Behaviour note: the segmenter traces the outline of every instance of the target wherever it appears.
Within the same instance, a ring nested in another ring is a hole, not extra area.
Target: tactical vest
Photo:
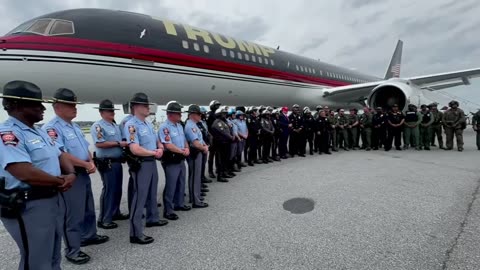
[[[417,112],[413,111],[407,111],[405,116],[405,122],[416,122],[418,121],[418,117]]]
[[[423,114],[422,123],[424,123],[425,124],[430,122],[431,118],[431,113],[428,112],[428,113]]]

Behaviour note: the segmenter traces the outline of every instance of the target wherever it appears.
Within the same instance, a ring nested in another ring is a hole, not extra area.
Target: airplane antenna
[[[281,49],[280,48],[279,44],[277,47],[277,50]]]

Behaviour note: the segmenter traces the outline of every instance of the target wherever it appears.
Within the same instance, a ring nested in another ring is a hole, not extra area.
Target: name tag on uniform
[[[77,135],[74,133],[68,133],[65,135],[66,139],[71,140],[77,138]]]
[[[30,144],[37,144],[42,142],[42,140],[38,138],[34,139],[33,139],[26,141]]]
[[[148,134],[148,129],[144,128],[142,129],[140,129],[139,134],[140,136],[144,136]]]

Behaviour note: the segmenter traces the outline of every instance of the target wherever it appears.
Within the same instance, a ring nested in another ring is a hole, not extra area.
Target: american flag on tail
[[[400,71],[401,65],[399,64],[394,64],[396,65],[392,65],[391,70],[392,74],[393,72],[393,77],[397,77],[397,79],[400,75]]]

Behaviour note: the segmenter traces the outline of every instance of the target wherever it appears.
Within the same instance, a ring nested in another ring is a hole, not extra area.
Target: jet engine
[[[398,104],[400,110],[406,109],[407,105],[412,103],[416,105],[420,104],[420,101],[423,101],[421,90],[417,88],[409,82],[404,80],[398,79],[393,79],[379,85],[372,90],[367,100],[368,105],[372,108],[382,107],[383,108],[391,108],[393,104]]]

